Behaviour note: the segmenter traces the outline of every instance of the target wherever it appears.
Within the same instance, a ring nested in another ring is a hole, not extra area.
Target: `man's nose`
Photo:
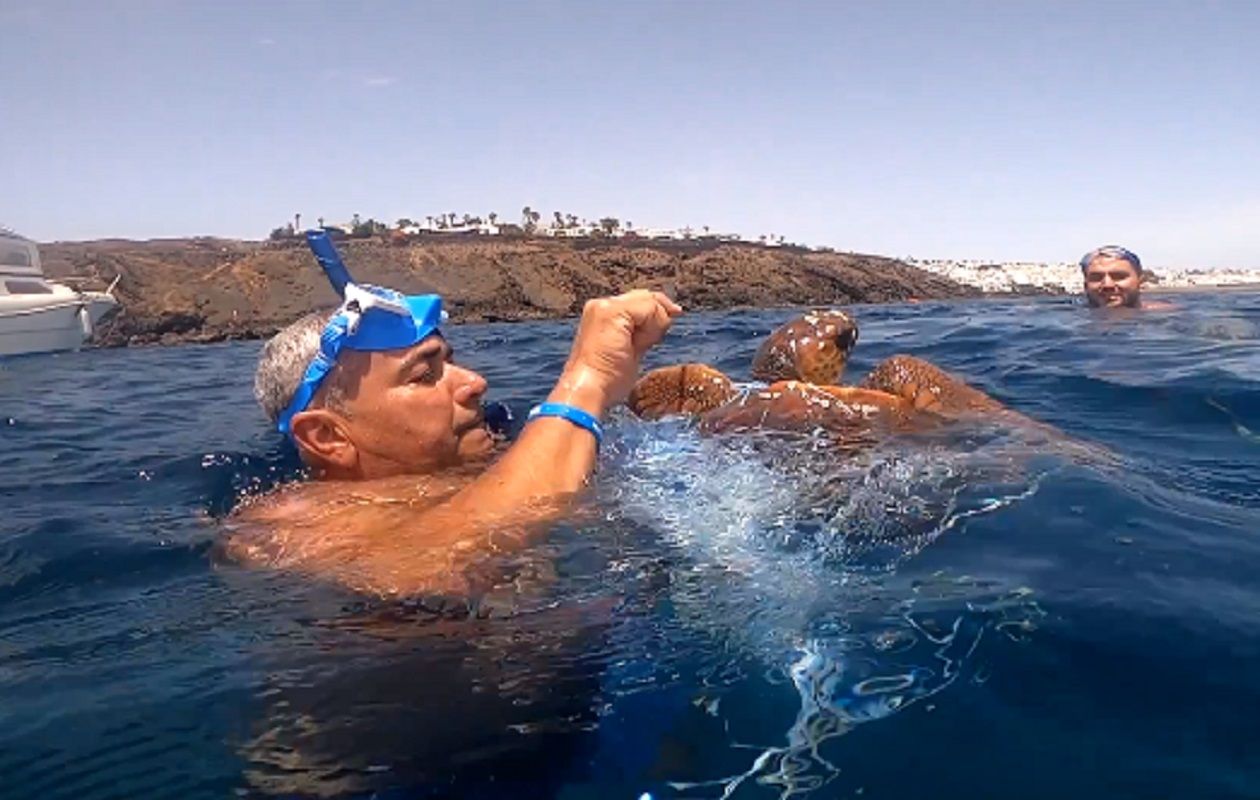
[[[488,387],[486,379],[478,373],[472,370],[456,366],[450,367],[458,372],[455,376],[458,385],[455,390],[455,402],[465,405],[475,404],[486,391]]]

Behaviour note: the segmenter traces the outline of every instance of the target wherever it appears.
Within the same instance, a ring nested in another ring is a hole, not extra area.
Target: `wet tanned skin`
[[[518,550],[570,508],[596,465],[596,440],[590,431],[567,420],[544,416],[530,422],[513,442],[499,453],[485,428],[481,400],[487,387],[483,377],[454,363],[449,346],[437,336],[393,351],[350,352],[336,363],[342,379],[336,404],[317,402],[293,417],[289,430],[304,461],[320,480],[294,485],[239,508],[226,523],[225,553],[244,563],[301,572],[368,594],[391,597],[467,591],[471,565],[502,550]],[[663,337],[682,308],[660,292],[635,290],[613,297],[596,298],[585,304],[566,362],[547,400],[579,409],[597,418],[625,400],[634,384],[643,355]]]

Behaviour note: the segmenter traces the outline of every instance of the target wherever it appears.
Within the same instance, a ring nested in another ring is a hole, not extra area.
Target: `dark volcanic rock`
[[[847,304],[972,296],[979,292],[889,258],[729,243],[473,238],[430,236],[395,245],[381,239],[340,242],[339,246],[356,279],[409,291],[442,293],[454,321],[524,320],[577,315],[586,299],[639,287],[666,288],[688,309]],[[112,240],[42,245],[41,254],[50,277],[87,276],[103,283],[121,276],[116,292],[124,309],[100,329],[98,343],[116,345],[256,338],[267,336],[311,309],[334,307],[337,299],[302,242],[272,244],[201,238],[139,242]]]

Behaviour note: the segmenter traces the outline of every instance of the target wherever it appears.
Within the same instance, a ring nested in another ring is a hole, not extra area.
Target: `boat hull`
[[[76,350],[82,346],[100,321],[117,307],[117,302],[107,293],[85,292],[79,300],[15,310],[0,310],[0,357],[6,356]]]

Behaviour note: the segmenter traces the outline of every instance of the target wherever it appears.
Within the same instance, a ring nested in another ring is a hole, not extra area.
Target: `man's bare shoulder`
[[[365,583],[354,576],[364,563],[380,558],[382,554],[404,542],[420,547],[426,532],[416,523],[418,514],[442,504],[467,483],[467,476],[457,475],[407,476],[362,482],[316,481],[290,484],[241,504],[225,521],[224,552],[229,559],[242,564],[307,572],[353,586]]]
[[[442,501],[466,485],[468,478],[461,475],[444,475],[422,476],[407,475],[368,481],[311,481],[289,483],[266,494],[245,501],[233,511],[231,519],[237,522],[266,524],[308,522],[351,509],[361,509],[366,506],[406,506],[414,509]]]

